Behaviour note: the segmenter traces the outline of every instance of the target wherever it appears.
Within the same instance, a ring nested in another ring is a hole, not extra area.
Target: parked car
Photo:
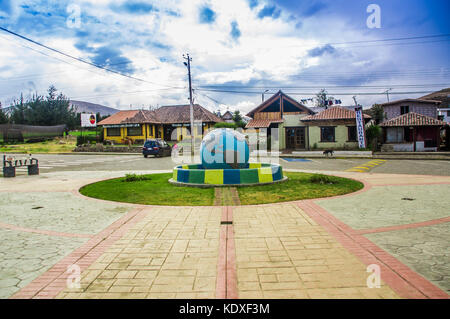
[[[172,152],[171,146],[164,141],[165,140],[157,139],[148,139],[150,140],[146,140],[142,149],[142,153],[146,159],[149,155],[153,155],[156,157],[171,156],[171,150]]]

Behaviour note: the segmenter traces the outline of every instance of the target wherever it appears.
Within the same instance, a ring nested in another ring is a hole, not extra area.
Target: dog
[[[324,150],[323,153],[325,155],[328,157],[329,155],[333,156],[334,151],[330,149],[326,149],[328,150]]]

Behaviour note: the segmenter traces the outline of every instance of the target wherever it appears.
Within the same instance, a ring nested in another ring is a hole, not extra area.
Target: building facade
[[[259,132],[264,132],[260,129],[267,129],[267,140],[278,146],[280,150],[287,149],[297,149],[302,150],[309,148],[307,126],[302,122],[302,118],[314,114],[314,112],[287,95],[280,90],[246,115],[252,119],[246,125],[246,130],[255,130]]]
[[[343,149],[358,149],[356,125],[356,112],[344,107],[334,106],[324,109],[316,114],[313,110],[299,103],[281,91],[274,95],[246,115],[252,119],[246,125],[247,130],[253,129],[260,130],[263,128],[267,129],[267,134],[276,135],[271,137],[271,143],[276,138],[280,150]],[[366,122],[370,119],[369,115],[363,115]]]
[[[440,144],[440,129],[447,123],[438,120],[438,107],[442,101],[421,99],[403,99],[382,104],[381,105],[384,111],[385,119],[380,125],[383,129],[383,140],[382,151],[403,151],[407,152],[422,151],[435,151],[439,150]]]
[[[153,111],[145,110],[134,110],[120,111],[105,119],[97,124],[104,129],[104,140],[108,140],[117,144],[136,143],[143,143],[146,139],[153,138],[160,138],[169,141],[179,141],[190,137],[190,105],[174,105],[172,106],[163,106]],[[194,113],[194,128],[193,132],[194,138],[200,138],[217,123],[223,121],[211,112],[196,103],[193,107]]]

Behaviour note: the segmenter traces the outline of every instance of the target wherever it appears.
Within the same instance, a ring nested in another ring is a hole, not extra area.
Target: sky
[[[44,95],[51,84],[71,99],[96,103],[120,109],[140,108],[189,103],[187,70],[183,55],[190,54],[194,101],[213,111],[239,110],[246,113],[261,103],[263,91],[266,99],[280,89],[298,101],[313,97],[322,88],[345,105],[353,105],[353,94],[359,103],[366,107],[387,101],[387,95],[382,93],[390,88],[390,100],[419,97],[426,93],[395,94],[405,92],[431,92],[450,86],[450,23],[447,16],[450,11],[450,1],[354,0],[226,0],[142,0],[120,1],[102,0],[46,1],[24,0],[0,0],[0,26],[23,36],[77,58],[113,71],[107,71],[57,53],[0,30],[0,101],[5,108],[22,94],[27,98],[33,94]],[[375,15],[373,4],[379,9],[379,20]],[[312,102],[307,102],[306,106],[314,106]]]

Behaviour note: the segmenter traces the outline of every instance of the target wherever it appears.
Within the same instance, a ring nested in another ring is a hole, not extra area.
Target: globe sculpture
[[[222,128],[211,131],[204,137],[200,147],[200,154],[203,167],[207,169],[233,169],[244,168],[248,164],[249,158],[249,146],[244,134],[228,128]]]
[[[249,146],[245,136],[243,134],[228,128],[220,128],[209,132],[203,139],[200,148],[200,153],[201,163],[197,164],[188,164],[176,166],[173,170],[173,177],[168,181],[179,186],[209,187],[232,186],[247,186],[276,183],[288,180],[283,174],[281,165],[270,163],[253,163],[249,162]]]

